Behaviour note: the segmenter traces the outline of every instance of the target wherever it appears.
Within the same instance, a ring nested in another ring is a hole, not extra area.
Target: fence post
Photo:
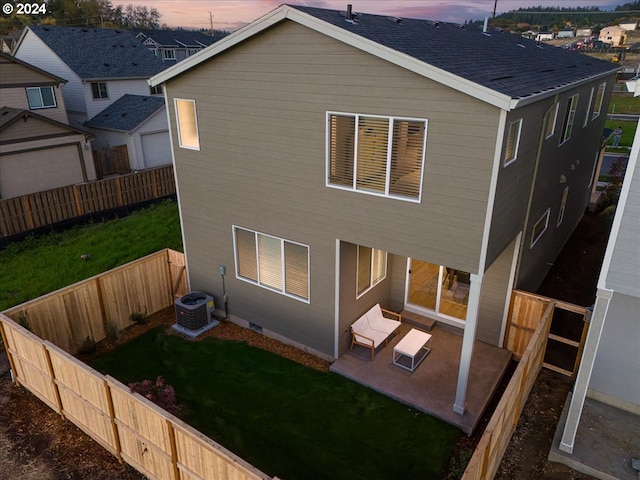
[[[152,187],[154,199],[158,199],[158,194],[157,175],[158,171],[157,169],[152,171]]]
[[[97,295],[103,324],[106,331],[106,321],[107,321],[103,295],[101,286],[100,281],[100,276],[95,278],[96,291]]]
[[[489,461],[489,457],[492,449],[493,432],[489,432],[489,438],[482,456],[482,463],[480,471],[481,471],[481,478],[486,478]]]
[[[16,385],[19,386],[20,384],[18,380],[16,367],[14,361],[13,357],[10,351],[8,340],[6,333],[4,329],[4,324],[0,320],[0,335],[2,339],[3,344],[5,347],[5,349],[12,373],[12,376]]]
[[[80,200],[79,189],[78,191],[78,186],[74,184],[72,188],[73,188],[74,199],[75,201],[77,213],[78,217],[79,216],[83,215],[83,211],[82,204]]]
[[[33,219],[30,203],[28,194],[22,197],[23,201],[23,204],[25,211],[28,223],[30,229],[34,229],[35,225]]]
[[[63,409],[60,395],[58,387],[55,379],[55,375],[50,355],[48,350],[45,344],[43,342],[42,346],[46,360],[49,373],[53,389],[55,395],[56,403],[58,407],[58,412],[62,419],[64,419]]]
[[[112,397],[110,388],[108,383],[106,379],[103,380],[105,390],[105,394],[108,406],[112,431],[114,438],[114,444],[116,451],[116,455],[119,461],[122,465],[123,461],[121,454],[121,447],[117,425],[115,421],[115,411]]]
[[[174,428],[171,420],[167,418],[166,420],[169,437],[170,443],[172,462],[175,480],[180,480],[180,472],[178,466],[178,461],[177,448]]]
[[[118,205],[120,206],[124,206],[121,183],[121,177],[119,176],[117,177],[116,178],[116,184],[118,199]]]

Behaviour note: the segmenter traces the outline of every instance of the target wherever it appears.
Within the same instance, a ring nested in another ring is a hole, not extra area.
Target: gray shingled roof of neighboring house
[[[111,105],[83,124],[87,127],[112,130],[127,132],[131,132],[158,110],[164,108],[164,97],[157,97],[126,94]]]
[[[181,30],[162,30],[134,29],[133,31],[134,35],[143,34],[146,38],[150,38],[160,46],[164,47],[185,48],[202,48],[210,45],[224,36],[218,32],[214,32],[214,38],[197,31]]]
[[[131,31],[114,29],[46,26],[28,26],[32,31],[46,44],[83,80],[99,79],[134,78],[148,78],[162,71],[165,67],[160,59],[142,45]]]
[[[522,98],[555,88],[618,70],[619,66],[575,52],[547,45],[537,45],[535,41],[525,39],[520,36],[492,29],[486,35],[480,28],[449,23],[440,23],[424,20],[404,18],[400,21],[392,17],[358,13],[355,22],[349,22],[343,12],[312,7],[288,5],[293,8],[333,25],[468,80],[514,98]]]

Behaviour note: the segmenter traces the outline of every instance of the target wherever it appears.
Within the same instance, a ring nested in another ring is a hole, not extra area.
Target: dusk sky
[[[345,10],[348,3],[353,4],[353,10],[357,12],[462,23],[466,20],[480,20],[486,16],[491,16],[495,0],[272,0],[112,0],[113,5],[126,5],[131,3],[155,7],[162,14],[160,22],[172,27],[210,28],[209,11],[213,16],[213,29],[233,31],[269,12],[283,3],[312,6],[340,10]],[[562,6],[573,7],[598,6],[604,10],[611,10],[617,5],[627,3],[632,0],[497,0],[497,14],[523,7],[537,6],[548,7]]]

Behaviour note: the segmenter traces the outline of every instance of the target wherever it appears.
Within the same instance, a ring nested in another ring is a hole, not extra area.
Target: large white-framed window
[[[594,98],[595,88],[592,87],[590,91],[590,95],[589,100],[587,104],[587,108],[584,115],[583,125],[583,128],[586,127],[589,121],[590,117],[590,113],[593,106],[593,102]]]
[[[356,299],[363,295],[386,278],[387,268],[387,252],[379,249],[358,245],[357,250],[357,284]]]
[[[177,128],[179,141],[179,147],[187,149],[200,150],[197,117],[195,100],[189,99],[178,99],[177,97],[174,101],[176,113]]]
[[[504,155],[504,167],[516,160],[518,151],[521,130],[522,124],[522,118],[514,121],[510,122],[508,130],[508,135],[507,142]]]
[[[593,103],[591,118],[593,120],[599,116],[602,108],[603,100],[606,88],[606,82],[602,82],[598,87]]]
[[[555,130],[559,105],[557,102],[546,111],[544,119],[545,129],[545,139],[552,137],[555,132]]]
[[[309,303],[309,247],[303,244],[241,227],[233,226],[233,232],[236,274],[236,278],[305,302]]]
[[[566,142],[570,138],[575,118],[578,100],[578,94],[574,94],[576,95],[571,96],[567,102],[566,110],[565,112],[562,130],[562,135],[560,141],[560,145]]]
[[[107,87],[105,82],[91,82],[92,93],[93,99],[108,99],[108,94]]]
[[[427,119],[386,117],[382,116],[327,112],[327,186],[411,201],[420,201],[426,141]]]
[[[56,103],[54,91],[52,86],[46,86],[44,87],[27,87],[26,92],[30,109],[35,110],[33,109],[53,108],[57,106]]]
[[[568,198],[569,186],[566,186],[563,192],[563,194],[560,206],[558,218],[557,222],[557,226],[560,226],[562,224],[564,217],[567,199]]]
[[[547,229],[550,213],[549,207],[545,212],[535,224],[532,230],[532,235],[531,239],[530,248],[533,248],[534,246],[539,240]]]

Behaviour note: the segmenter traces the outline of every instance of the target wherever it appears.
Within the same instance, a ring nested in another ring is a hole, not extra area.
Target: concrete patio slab
[[[422,363],[413,373],[392,364],[393,348],[413,326],[404,324],[390,340],[388,345],[378,350],[373,361],[370,360],[370,350],[358,347],[346,353],[331,365],[330,370],[375,390],[423,412],[438,418],[459,428],[470,436],[478,424],[485,410],[510,363],[511,352],[479,341],[475,341],[466,400],[466,410],[462,416],[453,411],[462,343],[462,336],[436,326],[432,331],[432,349]]]

